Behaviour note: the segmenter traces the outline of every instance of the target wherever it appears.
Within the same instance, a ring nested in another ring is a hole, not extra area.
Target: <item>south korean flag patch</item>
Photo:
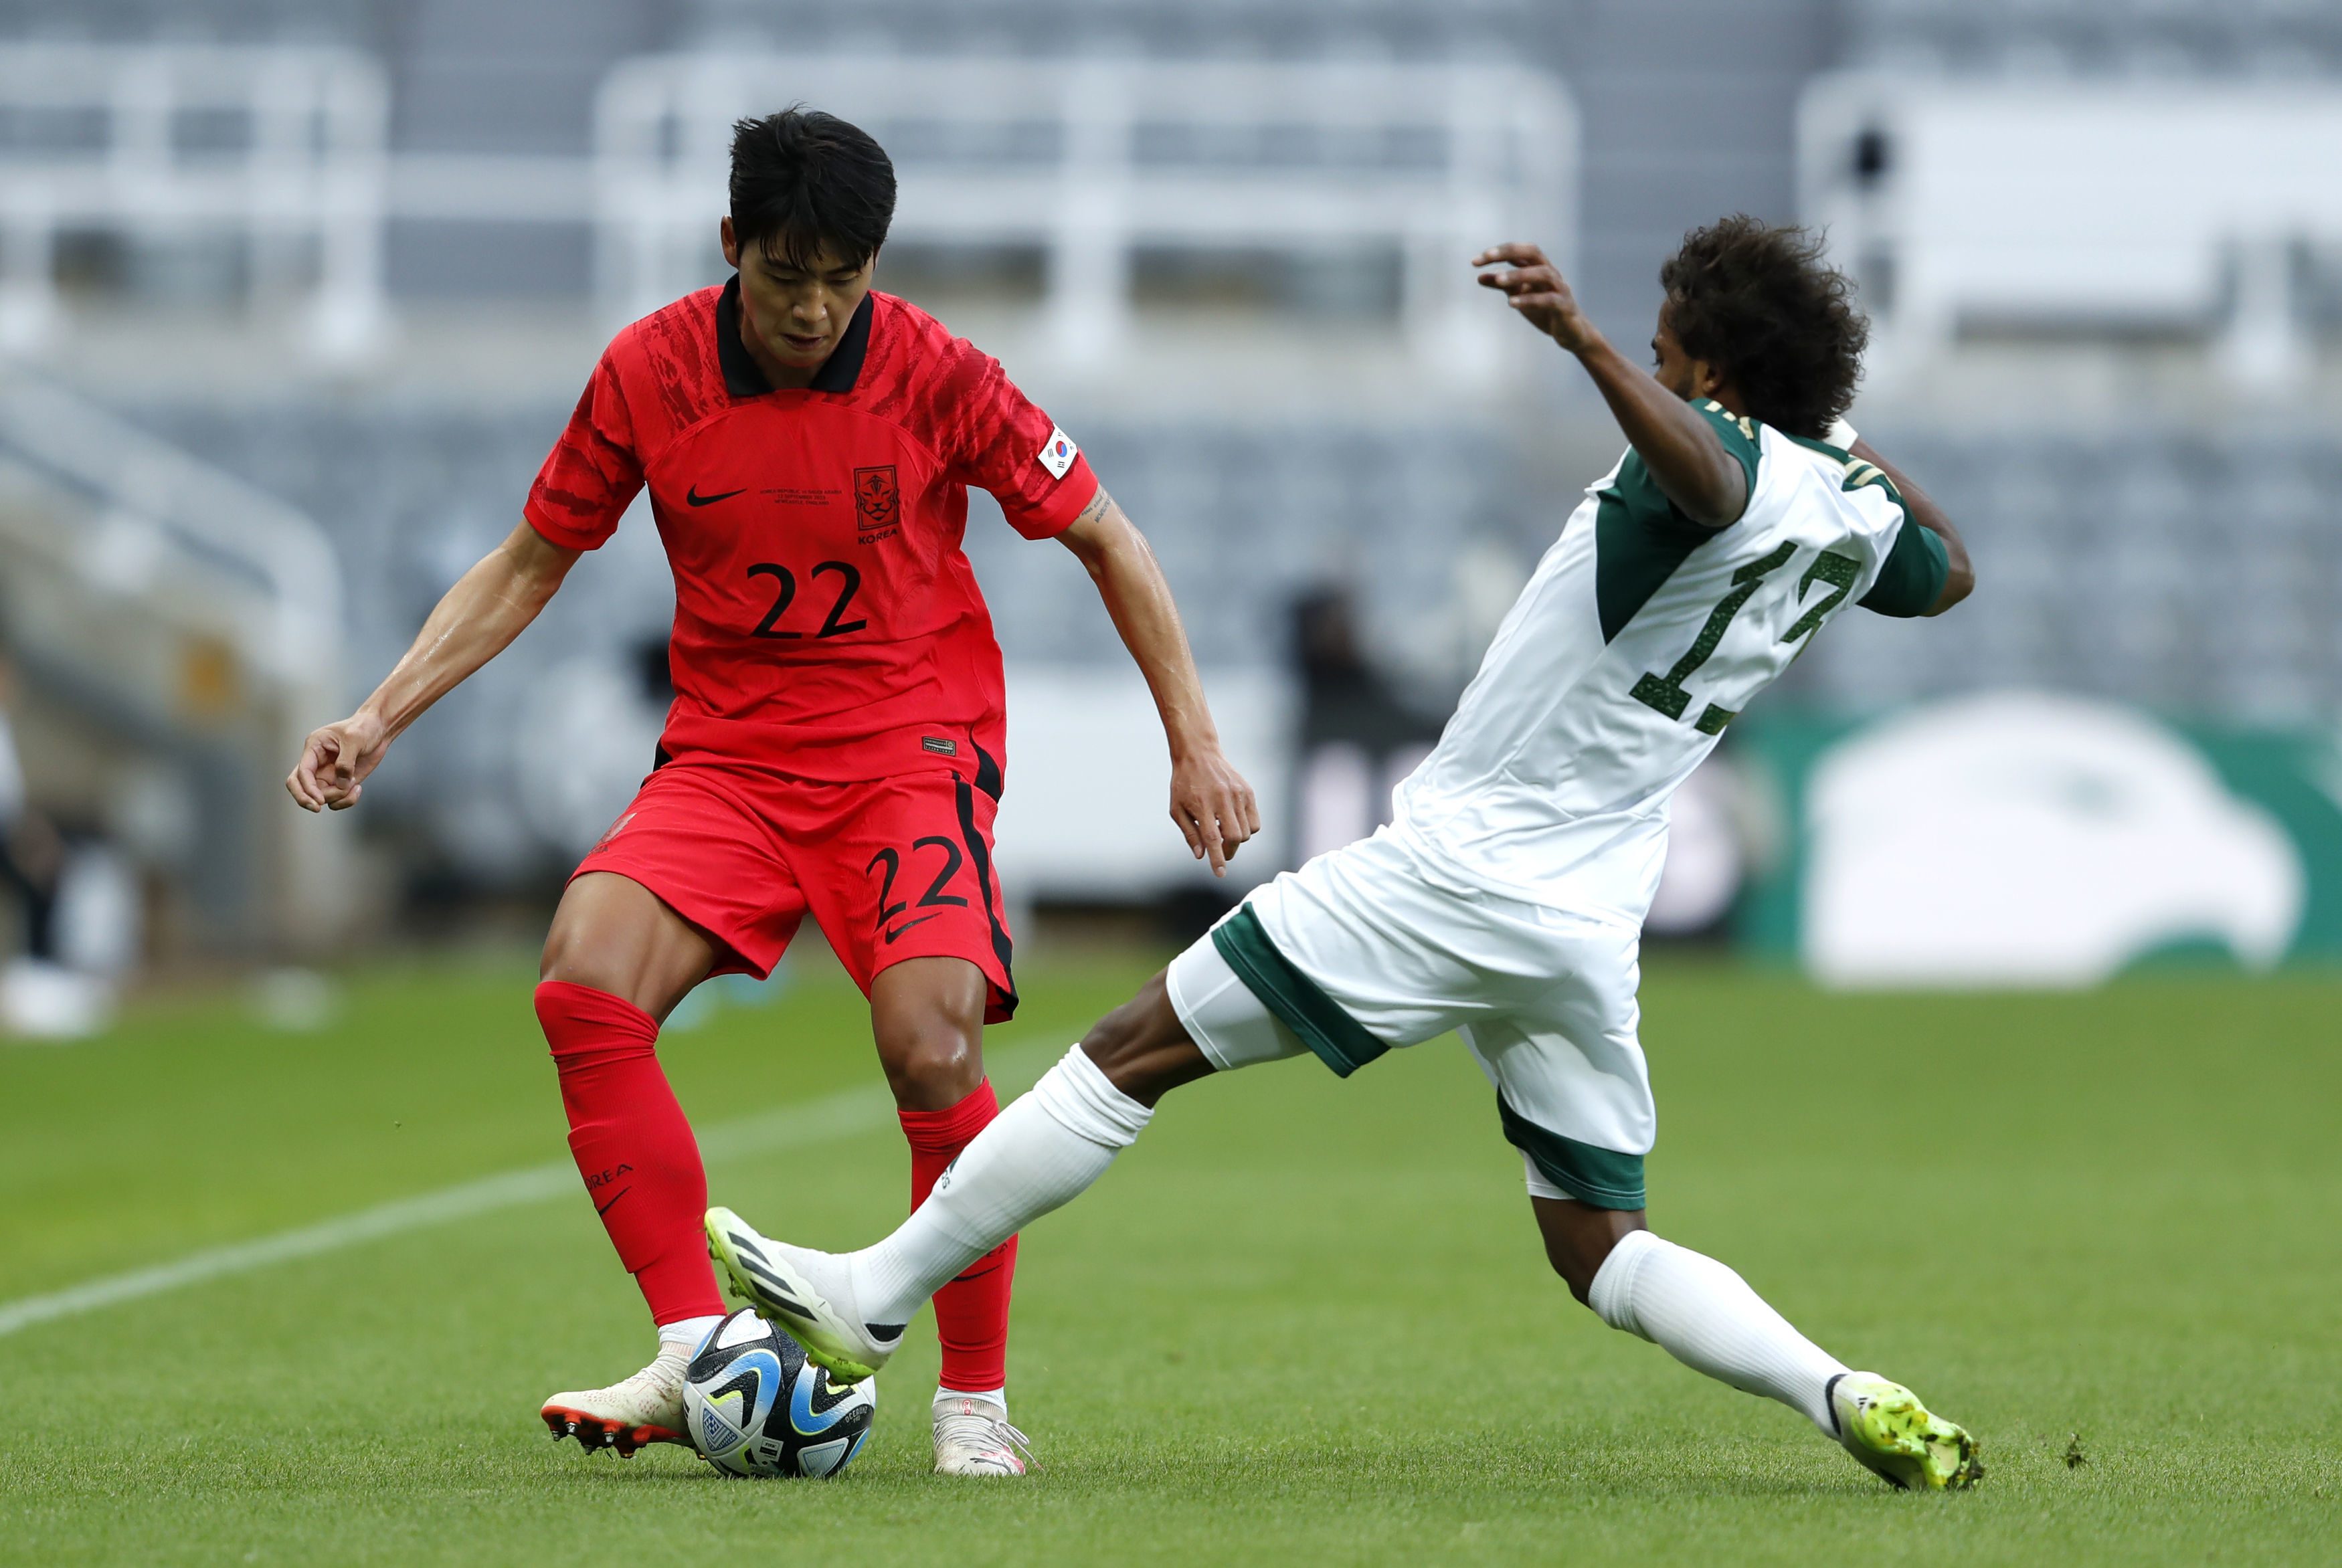
[[[1037,461],[1055,479],[1062,480],[1078,455],[1078,448],[1062,430],[1053,424],[1048,439],[1036,454]]]

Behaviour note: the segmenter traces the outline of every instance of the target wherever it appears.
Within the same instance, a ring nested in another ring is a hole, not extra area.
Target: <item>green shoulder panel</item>
[[[1658,487],[1640,454],[1629,448],[1611,485],[1598,493],[1596,525],[1596,597],[1605,644],[1616,636],[1697,545],[1720,532],[1688,517]],[[1749,494],[1754,494],[1762,454],[1757,422],[1731,414],[1711,400],[1693,404],[1722,437],[1726,448],[1744,467]]]
[[[1754,496],[1762,454],[1760,435],[1761,423],[1747,416],[1734,415],[1714,400],[1702,399],[1693,402],[1692,406],[1706,417],[1723,440],[1727,451],[1741,464],[1745,473],[1749,495]]]

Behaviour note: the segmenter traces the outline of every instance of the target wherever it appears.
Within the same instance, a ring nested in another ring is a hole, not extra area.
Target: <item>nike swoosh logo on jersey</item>
[[[609,1209],[631,1192],[631,1186],[623,1190],[606,1203],[597,1205],[596,1212],[599,1215],[606,1214]]]
[[[909,921],[896,928],[885,934],[885,940],[890,944],[900,936],[916,925],[937,917],[937,915],[932,914]]]
[[[714,504],[746,493],[746,487],[715,494],[702,495],[696,491],[696,483],[686,491],[686,502],[690,506],[699,507]]]

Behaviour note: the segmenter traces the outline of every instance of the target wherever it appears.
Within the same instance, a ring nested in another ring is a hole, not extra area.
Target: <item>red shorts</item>
[[[943,769],[855,783],[826,783],[694,762],[666,764],[646,779],[634,801],[573,874],[612,872],[644,884],[720,947],[715,972],[767,975],[809,912],[866,996],[878,973],[902,959],[937,955],[962,958],[978,966],[991,984],[986,1023],[1006,1022],[1016,1009],[1011,943],[991,862],[996,800],[958,774]]]

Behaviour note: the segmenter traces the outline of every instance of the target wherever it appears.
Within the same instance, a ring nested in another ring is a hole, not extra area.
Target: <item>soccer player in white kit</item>
[[[1083,1192],[1146,1127],[1162,1094],[1197,1077],[1309,1052],[1345,1076],[1387,1051],[1458,1031],[1495,1087],[1502,1134],[1519,1150],[1547,1256],[1580,1303],[1709,1375],[1788,1404],[1897,1487],[1966,1487],[1982,1476],[1975,1442],[1897,1383],[1844,1365],[1799,1333],[1726,1265],[1660,1239],[1646,1227],[1643,1165],[1656,1124],[1637,1027],[1638,933],[1664,864],[1669,798],[1736,715],[1847,606],[1906,616],[1942,613],[1972,587],[1965,549],[1943,514],[1846,425],[1867,328],[1809,235],[1738,216],[1693,233],[1665,267],[1655,374],[1630,365],[1588,323],[1559,273],[1534,246],[1501,245],[1475,259],[1483,283],[1580,361],[1618,419],[1630,448],[1574,512],[1506,620],[1434,752],[1397,790],[1392,825],[1266,884],[1108,1018],[967,1146],[923,1206],[888,1239],[854,1254],[827,1254],[766,1239],[723,1207],[707,1214],[711,1249],[737,1290],[846,1378],[876,1372],[918,1304],[1001,1240]]]

